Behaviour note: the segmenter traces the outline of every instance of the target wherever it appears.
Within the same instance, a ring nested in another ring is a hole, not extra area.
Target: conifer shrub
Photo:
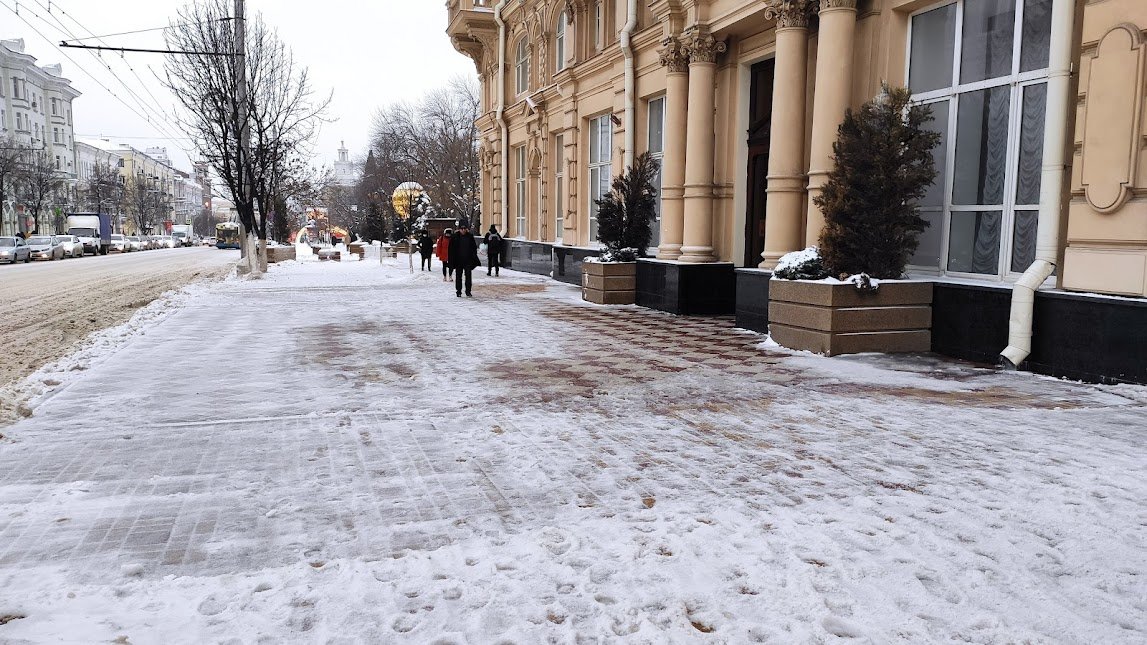
[[[933,119],[930,107],[911,103],[908,88],[890,88],[885,84],[880,94],[855,111],[848,109],[833,147],[835,164],[821,195],[814,200],[825,215],[825,227],[821,234],[819,251],[825,265],[832,275],[844,276],[864,273],[876,278],[899,279],[918,244],[918,236],[928,225],[917,212],[917,204],[937,175],[931,151],[940,142],[940,134],[926,129],[925,124]]]
[[[658,170],[658,161],[646,152],[636,158],[633,164],[622,174],[613,179],[610,192],[595,202],[598,207],[598,239],[605,248],[601,256],[601,261],[633,261],[638,257],[644,257],[652,235],[651,225],[656,211],[656,189],[653,184]]]

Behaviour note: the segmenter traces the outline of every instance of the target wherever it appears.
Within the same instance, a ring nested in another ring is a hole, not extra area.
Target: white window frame
[[[568,19],[568,14],[564,10],[559,14],[555,32],[555,72],[559,72],[564,70],[566,66],[566,43]]]
[[[589,238],[588,243],[592,246],[600,244],[597,238],[597,214],[598,208],[594,201],[607,193],[612,179],[612,163],[613,129],[610,113],[590,119],[589,136],[588,174],[589,182],[588,198],[589,228],[588,226]],[[597,142],[595,155],[595,141]],[[604,141],[607,145],[601,145]]]
[[[563,240],[565,212],[565,175],[564,134],[558,134],[555,138],[555,172],[554,176],[555,210],[555,227],[554,242],[559,245]]]
[[[526,145],[520,145],[514,149],[515,163],[515,225],[514,236],[522,239],[526,239],[526,220],[527,174]]]
[[[516,49],[515,62],[515,94],[520,95],[526,93],[529,89],[529,77],[530,57],[527,37],[523,37],[519,42]]]
[[[948,103],[944,177],[936,178],[944,182],[939,267],[909,266],[911,273],[946,276],[977,281],[1015,282],[1023,273],[1011,271],[1011,265],[1016,211],[1038,210],[1039,204],[1015,204],[1019,154],[1019,135],[1022,124],[1022,101],[1025,88],[1046,83],[1050,74],[1047,67],[1025,72],[1019,72],[1022,48],[1024,0],[1015,0],[1015,18],[1013,28],[1012,68],[1009,74],[975,82],[961,83],[959,74],[962,56],[962,42],[965,0],[945,0],[910,13],[907,35],[904,77],[910,83],[913,27],[916,16],[950,5],[956,5],[956,16],[953,30],[952,79],[948,87],[912,94],[912,101],[922,104]],[[996,205],[962,205],[953,203],[959,100],[961,95],[1002,86],[1010,86],[1009,98],[1008,137],[1006,147],[1003,203]],[[983,212],[999,210],[1001,214],[996,274],[960,272],[948,270],[952,217],[953,212]],[[920,210],[935,212],[936,207],[926,207]]]

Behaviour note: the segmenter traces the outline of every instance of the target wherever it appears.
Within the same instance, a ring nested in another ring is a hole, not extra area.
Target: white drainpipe
[[[501,129],[500,153],[501,161],[500,190],[501,199],[500,228],[504,236],[507,229],[508,217],[508,175],[509,153],[509,127],[504,115],[506,104],[506,25],[502,17],[502,12],[507,0],[500,0],[494,10],[494,17],[499,29],[498,60],[498,106],[496,112],[496,119]]]
[[[620,44],[625,60],[624,79],[625,101],[625,119],[626,127],[624,145],[624,161],[626,170],[633,165],[635,156],[636,124],[635,67],[634,53],[632,45],[632,35],[637,25],[638,13],[638,0],[628,0],[628,19],[620,35]]]
[[[1009,345],[1001,353],[1001,362],[1005,368],[1015,369],[1030,355],[1035,291],[1054,271],[1058,258],[1062,211],[1062,193],[1065,170],[1065,147],[1069,117],[1075,101],[1070,92],[1075,8],[1075,0],[1053,0],[1049,49],[1050,53],[1040,198],[1037,227],[1036,259],[1015,284],[1013,289],[1009,327]]]

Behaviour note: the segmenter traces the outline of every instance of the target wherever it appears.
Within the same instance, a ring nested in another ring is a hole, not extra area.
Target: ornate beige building
[[[484,221],[501,223],[527,268],[551,264],[556,278],[596,243],[595,200],[634,155],[648,150],[663,160],[655,260],[644,269],[654,302],[670,290],[668,310],[702,311],[685,305],[726,291],[740,314],[758,268],[764,277],[782,254],[816,243],[824,220],[813,202],[831,167],[832,144],[844,112],[878,93],[882,81],[909,87],[918,101],[931,105],[943,142],[935,153],[940,176],[920,207],[930,225],[912,262],[911,275],[933,277],[941,284],[968,284],[1009,300],[1030,331],[1032,292],[1058,291],[1147,296],[1147,112],[1145,105],[1147,1],[1132,0],[448,0],[448,32],[456,47],[474,60],[481,79],[483,114],[479,119]],[[1003,344],[1023,343],[1012,331]]]

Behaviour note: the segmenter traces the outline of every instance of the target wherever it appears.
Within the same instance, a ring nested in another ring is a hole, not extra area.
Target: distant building
[[[338,151],[338,159],[334,165],[335,184],[340,186],[349,187],[356,185],[360,179],[361,173],[361,166],[349,159],[349,153],[345,146],[345,142],[340,142],[340,147]]]
[[[69,180],[69,189],[75,181],[76,162],[72,115],[72,103],[80,94],[62,74],[62,67],[57,64],[40,67],[36,65],[36,58],[26,53],[23,39],[0,40],[0,139],[14,138],[17,144],[51,151],[57,170]],[[20,232],[21,228],[15,217],[16,204],[10,200],[0,206],[0,234],[9,235]],[[44,230],[48,229],[51,216],[50,209],[45,209],[36,228]],[[59,196],[60,206],[66,202],[69,190]]]

